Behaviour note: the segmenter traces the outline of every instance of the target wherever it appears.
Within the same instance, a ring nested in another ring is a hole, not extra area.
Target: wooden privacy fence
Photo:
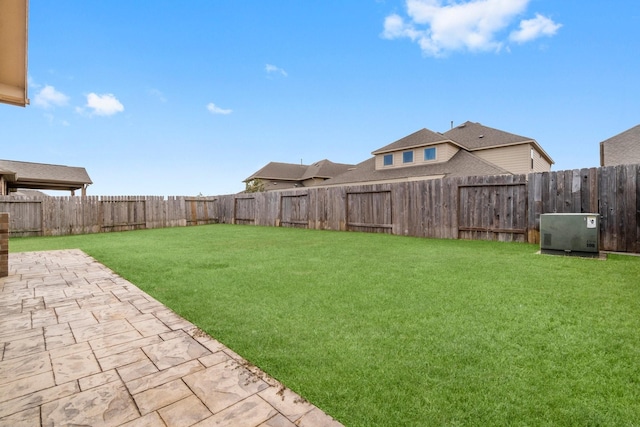
[[[218,196],[220,223],[248,224],[347,231],[359,231],[440,238],[494,239],[506,241],[527,241],[527,178],[524,174],[503,176],[451,178],[400,183],[320,188],[309,188],[272,192]]]
[[[246,224],[346,231],[362,231],[437,238],[462,239],[477,239],[539,243],[539,216],[544,213],[600,213],[601,250],[640,253],[640,165],[619,166],[518,175],[452,178],[384,184],[332,187],[314,187],[271,192],[239,194],[210,197],[89,197],[21,198],[0,195],[0,212],[10,212],[11,236],[76,234],[216,223]]]
[[[106,232],[205,224],[217,222],[216,198],[206,197],[193,198],[183,197],[133,196],[49,197],[34,198],[30,197],[0,196],[0,212],[10,212],[10,232],[12,237],[27,236],[83,234]]]

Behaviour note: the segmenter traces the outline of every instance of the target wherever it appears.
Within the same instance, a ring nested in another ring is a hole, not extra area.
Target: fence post
[[[8,261],[9,245],[9,213],[0,213],[0,278],[9,276],[9,265]]]

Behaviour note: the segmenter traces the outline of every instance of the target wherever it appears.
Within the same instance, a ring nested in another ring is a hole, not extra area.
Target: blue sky
[[[640,123],[640,2],[629,0],[607,2],[576,0],[360,0],[356,1],[298,0],[185,0],[181,1],[81,0],[30,0],[29,41],[29,106],[22,108],[0,104],[0,158],[86,167],[94,183],[87,192],[93,195],[219,195],[244,190],[243,180],[270,161],[308,164],[325,158],[342,163],[357,163],[370,157],[372,151],[425,127],[439,133],[468,120],[536,139],[555,161],[553,171],[598,166],[599,142]]]

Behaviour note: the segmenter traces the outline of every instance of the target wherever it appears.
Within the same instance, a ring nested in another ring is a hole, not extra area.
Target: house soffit
[[[378,155],[382,155],[392,153],[400,153],[406,151],[433,146],[441,145],[446,144],[451,145],[459,149],[463,149],[465,148],[449,139],[444,139],[444,140],[432,142],[424,143],[417,144],[404,147],[392,148],[385,150],[377,150],[371,154]]]

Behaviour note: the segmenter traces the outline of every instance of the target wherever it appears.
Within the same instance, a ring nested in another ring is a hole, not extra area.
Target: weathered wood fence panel
[[[24,197],[12,197],[10,201],[6,196],[0,198],[0,212],[9,212],[9,225],[10,235],[18,237],[38,236],[43,234],[43,201],[36,199],[28,199]]]
[[[449,178],[399,183],[335,187],[314,187],[262,193],[226,195],[211,197],[161,197],[151,196],[93,197],[44,197],[36,198],[0,196],[0,212],[10,212],[10,236],[63,235],[219,223],[310,228],[323,230],[362,231],[437,238],[461,239],[480,239],[539,243],[539,218],[542,213],[600,213],[601,250],[640,253],[640,164],[613,167],[581,169],[521,175]]]
[[[186,219],[186,225],[199,225],[210,224],[219,222],[219,203],[218,198],[204,197],[198,197],[194,198],[184,198],[185,205]]]
[[[152,228],[183,226],[187,225],[188,214],[185,200],[190,199],[183,197],[137,196],[42,197],[33,198],[14,196],[0,196],[0,212],[9,212],[11,219],[10,233],[12,237],[82,234]],[[205,198],[198,201],[195,212],[197,224],[212,223],[217,222],[217,199]]]
[[[282,194],[281,197],[280,204],[279,225],[283,227],[309,228],[309,193],[293,194]]]
[[[268,197],[269,193],[264,193],[249,197],[245,196],[234,198],[234,208],[233,223],[238,224],[254,224],[256,221],[256,198],[260,198],[262,201]],[[266,212],[266,210],[262,212]]]
[[[146,213],[146,203],[144,199],[140,197],[116,196],[112,197],[103,198],[100,202],[101,227],[103,232],[120,231],[127,231],[147,228]]]
[[[491,240],[527,242],[527,183],[524,176],[520,176],[505,176],[496,178],[494,182],[476,183],[462,183],[458,185],[458,237],[466,239],[486,239]]]
[[[391,234],[393,226],[392,199],[391,191],[387,190],[372,190],[368,191],[360,190],[352,190],[347,192],[346,213],[347,211],[347,226],[349,231],[359,231],[383,233]]]

